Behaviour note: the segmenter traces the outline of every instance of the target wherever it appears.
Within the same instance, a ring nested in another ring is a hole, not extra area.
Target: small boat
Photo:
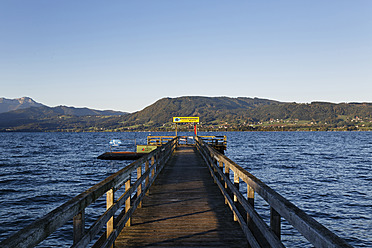
[[[124,151],[120,151],[122,152],[106,152],[102,154],[97,157],[98,159],[107,160],[136,160],[140,158],[147,153],[130,152]]]
[[[149,153],[153,150],[157,148],[157,146],[151,145],[136,145],[137,150],[135,151],[137,152],[125,151],[112,151],[112,147],[118,147],[122,144],[121,140],[115,139],[112,140],[111,139],[109,143],[110,147],[110,152],[106,152],[98,156],[97,159],[108,160],[136,160]]]

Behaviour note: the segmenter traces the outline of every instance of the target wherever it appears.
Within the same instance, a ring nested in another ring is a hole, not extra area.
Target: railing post
[[[215,166],[216,164],[217,166],[218,161],[214,158],[212,158],[212,164],[211,165],[213,169],[213,173],[216,174],[217,170]],[[216,180],[217,179],[214,179],[214,183],[217,183]],[[213,174],[212,177],[213,178],[214,178]],[[212,175],[212,172],[211,173]]]
[[[239,177],[236,171],[234,171],[234,185],[239,191]],[[235,205],[237,204],[238,200],[236,194],[234,194],[233,200]],[[234,212],[234,221],[238,221],[237,215]]]
[[[85,209],[83,209],[83,210],[73,217],[73,240],[74,244],[81,240],[82,236],[83,237],[85,230]]]
[[[155,168],[153,168],[149,174],[150,175],[146,177],[146,187],[149,183],[149,178],[152,179],[155,175]],[[151,158],[151,168],[155,163],[155,158],[153,155]],[[149,161],[146,161],[146,166],[145,164],[146,170],[146,171],[149,170]],[[151,188],[147,189],[146,195],[149,195],[150,193],[150,189]]]
[[[140,165],[137,169],[137,179],[138,181],[141,177],[142,175],[142,165]],[[142,193],[142,183],[140,184],[139,185],[137,189],[137,198],[139,198],[141,193]],[[142,206],[142,202],[140,202],[138,206],[140,209]]]
[[[126,199],[125,204],[125,212],[128,212],[130,208],[131,202],[131,196],[130,196]],[[125,183],[125,191],[129,190],[129,189],[131,186],[131,177],[129,177],[129,178]],[[127,227],[131,226],[131,218],[129,218],[125,225]]]
[[[231,180],[229,179],[230,177],[229,173],[230,171],[230,170],[227,164],[225,164],[225,175],[227,179],[227,180]],[[227,182],[225,182],[225,189],[229,188],[228,187]],[[225,204],[228,204],[228,201],[226,197],[225,200]]]
[[[163,166],[165,156],[166,152],[165,148],[163,152],[162,149],[159,153],[158,160],[159,158],[159,166],[158,164],[159,167]]]
[[[222,173],[223,171],[223,167],[224,165],[222,161],[220,159],[219,164],[219,166]],[[223,178],[221,175],[221,180],[223,180]]]
[[[247,184],[247,198],[248,202],[252,207],[254,210],[254,193],[255,195],[254,189]],[[253,223],[253,222],[248,212],[247,214],[247,224],[249,228],[251,228]]]
[[[157,168],[161,165],[159,164],[160,160],[160,152],[158,152],[155,156],[155,160],[157,164],[155,167],[155,172],[158,171],[159,168]]]
[[[146,160],[145,165],[145,171],[146,173],[149,169],[149,162],[150,161]],[[149,173],[146,177],[145,182],[145,186],[147,187],[149,183],[149,178],[150,174]],[[146,195],[149,195],[149,190],[147,190]]]
[[[115,190],[111,189],[107,191],[106,196],[106,209],[109,209],[114,203],[114,191]],[[111,217],[107,223],[106,238],[108,238],[114,229],[114,217]]]
[[[273,231],[275,234],[279,239],[280,241],[281,235],[281,217],[277,211],[274,208],[270,207],[270,226]]]
[[[151,159],[151,165],[152,167],[155,163],[155,156],[152,156]],[[153,167],[151,175],[151,177],[154,177],[155,173],[155,168]]]

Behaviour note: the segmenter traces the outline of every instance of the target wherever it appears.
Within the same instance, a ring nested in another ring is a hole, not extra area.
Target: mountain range
[[[335,128],[342,127],[355,126],[359,123],[365,127],[371,126],[372,120],[372,103],[343,103],[313,102],[308,104],[283,102],[265,99],[242,97],[235,98],[227,97],[214,97],[186,96],[174,98],[163,98],[135,113],[128,113],[108,110],[103,111],[86,108],[78,108],[62,106],[54,107],[48,107],[29,98],[10,99],[0,98],[0,126],[0,131],[105,131],[148,130],[170,130],[172,126],[172,116],[200,116],[201,126],[207,129],[229,128],[233,130],[262,130],[256,126],[273,127],[280,125],[282,127],[287,126],[306,127],[314,124],[331,126]]]
[[[0,113],[8,112],[14,110],[23,109],[33,107],[37,107],[46,106],[44,105],[36,102],[32,99],[28,97],[21,97],[23,98],[13,99],[0,98]]]
[[[28,109],[23,111],[19,111],[18,113],[23,113],[27,115],[31,115],[37,112],[43,113],[51,115],[68,115],[76,116],[99,115],[123,115],[128,113],[118,111],[108,110],[100,111],[102,110],[96,110],[88,108],[79,108],[63,106],[49,107],[43,104],[36,102],[32,98],[28,97],[21,97],[23,98],[12,99],[0,98],[0,113],[11,112],[9,111]],[[36,109],[30,109],[28,108],[38,108]]]

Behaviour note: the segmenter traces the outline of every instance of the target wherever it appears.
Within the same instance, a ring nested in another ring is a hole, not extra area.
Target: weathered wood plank
[[[198,246],[221,247],[247,247],[247,242],[241,229],[238,223],[234,222],[232,214],[225,202],[223,197],[214,183],[211,177],[208,169],[193,147],[183,147],[178,149],[167,165],[159,175],[151,188],[150,194],[143,199],[142,208],[137,208],[132,217],[132,226],[124,228],[122,232],[116,240],[115,247],[167,246],[188,247]]]

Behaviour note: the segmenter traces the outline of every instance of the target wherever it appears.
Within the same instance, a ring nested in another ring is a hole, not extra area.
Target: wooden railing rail
[[[165,144],[176,137],[176,136],[148,136],[147,139],[147,145],[154,145],[159,146]],[[178,140],[179,144],[184,145],[194,145],[194,136],[177,136]]]
[[[176,148],[178,142],[176,137],[169,141],[169,142],[134,162],[62,205],[1,242],[0,247],[34,247],[67,222],[72,219],[74,232],[73,243],[73,247],[85,247],[95,240],[95,236],[106,226],[106,233],[95,243],[94,247],[111,247],[118,235],[125,225],[130,225],[130,218],[135,209],[141,206],[142,199],[148,192],[151,185]],[[89,229],[85,230],[85,208],[94,202],[106,193],[107,205],[107,209]],[[115,202],[114,193],[123,186],[125,186],[125,191]],[[131,175],[137,172],[137,179],[131,186]],[[114,219],[115,214],[124,207],[118,216]]]
[[[175,136],[148,136],[147,139],[147,145],[155,145],[159,146],[163,145],[172,140],[177,137]]]
[[[180,145],[194,145],[195,143],[195,141],[194,136],[179,136],[179,140],[178,140]]]
[[[274,247],[284,247],[280,240],[281,232],[281,216],[285,219],[307,239],[311,243],[316,247],[351,247],[349,244],[326,228],[279,194],[248,172],[225,156],[220,153],[204,142],[201,138],[197,137],[196,142],[197,147],[208,166],[212,176],[219,187],[225,198],[227,203],[233,212],[234,220],[238,221],[246,235],[248,241],[252,247],[258,247],[262,246],[262,240],[255,233],[254,226],[265,239],[269,246]],[[258,213],[254,209],[254,196],[255,192],[263,198],[270,206],[270,227],[266,224]],[[246,183],[247,187],[247,197],[244,197],[239,190],[239,185],[241,181]],[[232,171],[232,175],[233,180],[229,178]]]
[[[227,137],[225,136],[197,136],[201,139],[202,139],[204,143],[209,145],[215,149],[219,152],[223,154],[227,147]]]
[[[226,146],[227,144],[227,137],[225,136],[197,136],[202,139],[204,143],[212,145],[222,145]]]

